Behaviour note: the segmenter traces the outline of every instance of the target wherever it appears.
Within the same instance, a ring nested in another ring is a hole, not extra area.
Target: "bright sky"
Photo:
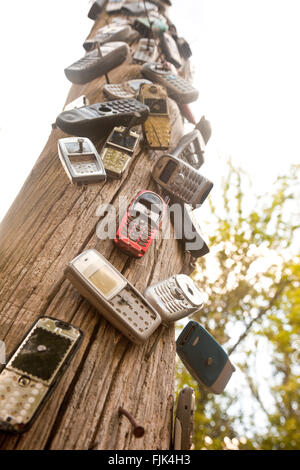
[[[211,120],[213,127],[213,136],[207,150],[207,160],[202,172],[214,181],[216,192],[224,170],[222,162],[229,156],[251,174],[258,190],[269,189],[274,178],[279,174],[287,171],[290,163],[299,161],[299,145],[298,132],[300,101],[300,88],[299,47],[300,40],[299,15],[300,6],[298,0],[173,0],[171,15],[181,34],[191,41],[195,76],[194,84],[200,89],[200,100],[193,106],[198,118],[203,113]],[[2,182],[0,190],[0,219],[4,215],[31,169],[43,146],[50,131],[50,125],[62,108],[70,85],[64,75],[63,69],[83,54],[82,44],[93,23],[87,18],[88,0],[15,0],[11,2],[0,2],[0,39],[2,60],[0,122],[0,143],[2,151]]]

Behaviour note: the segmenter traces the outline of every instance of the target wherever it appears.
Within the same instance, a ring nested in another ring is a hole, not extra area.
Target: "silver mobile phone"
[[[136,50],[133,56],[133,60],[139,64],[143,64],[149,62],[154,62],[157,57],[158,53],[158,49],[156,43],[157,42],[153,39],[141,38],[139,42]]]
[[[133,30],[129,25],[123,24],[110,23],[110,24],[104,26],[98,29],[93,37],[85,40],[83,46],[86,51],[90,51],[96,47],[96,43],[103,44],[108,42],[121,41],[127,42],[129,37],[132,35]]]
[[[194,422],[195,401],[195,397],[194,390],[190,387],[184,387],[179,393],[178,398],[175,418],[174,427],[174,431],[173,446],[174,450],[190,450],[192,445]]]
[[[103,256],[94,249],[90,249],[82,253],[70,262],[65,272],[66,276],[80,293],[91,302],[98,311],[110,322],[129,339],[135,343],[140,344],[147,340],[161,323],[161,318],[151,305],[117,269]]]
[[[103,91],[109,98],[114,99],[124,99],[137,98],[138,94],[139,94],[140,88],[144,83],[151,84],[150,80],[144,79],[134,79],[118,84],[105,84],[103,87]]]
[[[145,298],[146,298],[160,315],[162,319],[162,323],[166,325],[193,314],[199,311],[203,305],[203,294],[190,277],[184,274],[178,274],[152,285],[147,288],[144,293]]]
[[[95,183],[107,180],[106,179],[106,172],[100,156],[92,142],[88,138],[69,137],[58,140],[58,153],[62,164],[71,182],[79,184],[86,183]]]
[[[78,348],[83,334],[80,330],[65,322],[48,317],[40,317],[26,335],[19,346],[12,355],[7,364],[0,373],[0,430],[16,433],[26,432],[40,412],[43,405],[50,394]]]
[[[213,183],[202,175],[189,164],[171,155],[164,155],[159,158],[152,171],[152,176],[157,183],[175,199],[195,207],[202,204],[205,200],[213,187]]]

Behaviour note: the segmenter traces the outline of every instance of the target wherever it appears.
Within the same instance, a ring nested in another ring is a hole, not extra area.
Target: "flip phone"
[[[125,42],[108,42],[98,48],[100,49],[100,55],[98,49],[94,49],[89,52],[82,58],[71,65],[64,70],[66,76],[73,84],[85,84],[103,75],[123,63],[131,51],[129,47]]]
[[[109,98],[114,99],[123,99],[136,98],[139,94],[140,88],[143,83],[151,84],[150,80],[144,79],[133,79],[120,84],[105,84],[103,87],[103,91]]]
[[[198,89],[196,89],[188,82],[181,77],[172,72],[169,67],[164,64],[156,63],[146,63],[142,69],[142,73],[144,77],[165,87],[170,98],[174,99],[177,103],[182,104],[187,104],[197,100],[199,95]]]
[[[134,99],[122,99],[93,104],[89,106],[83,107],[60,113],[56,120],[56,125],[63,131],[68,134],[86,137],[92,137],[96,136],[99,138],[106,135],[111,131],[113,127],[120,126],[128,127],[134,116],[138,116],[135,121],[135,125],[141,124],[147,119],[149,112],[149,107]]]
[[[93,248],[82,253],[70,262],[65,271],[66,276],[77,290],[111,323],[129,339],[133,342],[139,344],[147,340],[160,324],[161,320],[159,315],[147,301],[111,263]]]
[[[183,330],[176,341],[176,347],[177,353],[185,366],[192,376],[199,384],[212,393],[219,394],[223,392],[231,376],[235,369],[224,350],[210,334],[198,323],[194,321],[190,321]]]
[[[197,220],[192,207],[187,204],[183,204],[181,208],[182,210],[182,217],[179,217],[174,214],[173,219],[173,225],[175,234],[177,238],[182,240],[184,244],[184,250],[190,253],[191,256],[197,259],[209,253],[209,249],[208,246],[202,237],[200,226]]]
[[[145,254],[156,235],[161,225],[163,217],[166,212],[166,204],[160,196],[151,191],[141,191],[131,202],[122,220],[114,241],[119,248],[127,254],[136,258],[140,258]]]
[[[171,155],[163,155],[157,161],[152,171],[152,176],[155,181],[176,200],[184,203],[189,204],[193,207],[200,205],[204,202],[213,187],[213,183],[203,176],[189,164],[176,158]]]
[[[198,312],[203,307],[203,295],[191,278],[189,276],[182,274],[178,274],[152,285],[147,288],[144,293],[145,298],[146,298],[160,315],[162,319],[162,323],[166,325]]]
[[[83,44],[83,46],[86,51],[90,51],[96,47],[96,43],[103,44],[108,42],[112,42],[119,41],[127,42],[129,37],[132,35],[132,29],[129,25],[123,24],[119,24],[111,23],[98,29],[94,37],[86,40]]]
[[[139,99],[144,105],[148,106],[150,110],[149,115],[143,126],[143,131],[146,142],[149,148],[154,149],[168,149],[170,144],[171,134],[171,124],[166,90],[160,85],[152,85],[143,84],[140,89]]]
[[[171,63],[177,68],[180,68],[182,64],[181,62],[181,58],[176,42],[171,35],[167,32],[163,32],[161,35],[160,39],[160,43],[161,49],[164,55],[166,60]]]
[[[106,180],[106,173],[101,159],[95,147],[89,139],[84,138],[68,137],[70,138],[59,139],[58,144],[58,153],[62,164],[71,182],[79,184],[84,183],[94,183],[104,181]]]
[[[0,376],[0,430],[15,433],[22,433],[27,431],[37,417],[44,404],[49,397],[79,346],[82,336],[82,332],[68,323],[48,317],[40,317],[34,324],[12,355],[7,364],[2,370]]]
[[[197,170],[202,166],[204,162],[205,144],[203,137],[198,129],[194,129],[194,130],[182,137],[175,148],[171,152],[172,155],[177,158],[184,161],[190,165]]]
[[[175,419],[174,426],[174,431],[173,446],[174,450],[190,450],[192,445],[194,422],[195,401],[195,397],[194,390],[190,387],[185,387],[180,390],[178,397]]]
[[[133,59],[136,63],[143,64],[147,62],[154,62],[157,57],[158,53],[158,49],[156,43],[157,42],[153,39],[142,38],[139,42],[136,50],[134,54]]]
[[[134,155],[141,137],[141,135],[133,130],[130,130],[124,127],[117,127],[113,129],[106,142],[101,153],[101,156],[103,164],[108,176],[112,178],[121,178]]]

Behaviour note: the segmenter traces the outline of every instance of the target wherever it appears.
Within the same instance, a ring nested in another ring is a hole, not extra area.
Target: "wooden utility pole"
[[[20,437],[0,433],[0,449],[170,449],[175,372],[175,354],[174,327],[166,328],[148,361],[145,356],[159,333],[159,328],[143,346],[135,346],[108,323],[72,286],[64,277],[64,267],[78,254],[88,248],[96,248],[143,293],[148,285],[180,272],[188,262],[178,240],[157,238],[141,261],[130,258],[119,251],[111,240],[98,240],[96,233],[97,224],[106,222],[97,216],[98,205],[105,203],[117,204],[119,196],[127,197],[129,202],[140,189],[157,190],[150,173],[158,154],[145,151],[133,161],[128,171],[121,180],[108,180],[104,183],[79,187],[70,184],[58,158],[56,141],[65,136],[58,128],[51,133],[43,151],[0,227],[0,339],[5,341],[7,353],[12,351],[38,316],[46,315],[67,321],[83,330],[85,340],[31,429]],[[106,100],[101,90],[106,78],[101,77],[84,86],[72,85],[67,99],[67,103],[84,93],[92,104]],[[132,65],[129,58],[126,63],[109,73],[111,83],[118,83],[128,79],[140,77],[140,66]],[[177,105],[170,100],[172,119],[172,146],[178,141],[182,134],[182,120]],[[134,437],[130,423],[124,416],[118,417],[119,405],[128,410],[145,429],[145,435],[139,439]],[[106,19],[103,14],[95,23],[93,31],[104,24]],[[94,143],[99,151],[103,144],[103,140]]]

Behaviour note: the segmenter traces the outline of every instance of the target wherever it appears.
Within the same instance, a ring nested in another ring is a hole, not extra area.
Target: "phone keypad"
[[[180,76],[172,75],[168,75],[163,78],[167,79],[165,80],[175,87],[181,92],[188,92],[195,91],[195,88],[191,86],[188,82],[181,77]]]
[[[190,170],[188,167],[181,165],[183,166],[178,167],[178,173],[172,180],[169,186],[170,190],[181,199],[188,203],[195,199],[199,191],[199,188],[203,182],[204,178],[199,174],[195,171]]]
[[[135,97],[135,93],[131,93],[126,91],[121,85],[115,84],[117,85],[111,84],[107,85],[105,85],[104,90],[105,91],[107,91],[107,94],[110,95],[114,96],[121,99],[126,99],[133,98]]]
[[[163,301],[166,309],[170,314],[174,314],[180,311],[185,311],[190,308],[191,312],[195,310],[191,305],[186,299],[183,294],[181,290],[177,285],[174,277],[169,279],[158,284],[154,287],[154,291],[157,296]]]
[[[120,315],[126,322],[131,328],[136,329],[139,334],[147,334],[147,331],[156,323],[158,319],[158,315],[155,311],[150,309],[142,297],[138,296],[134,290],[128,285],[123,290],[112,299],[111,298],[110,302],[113,307]]]
[[[82,163],[78,162],[73,164],[72,165],[74,171],[77,175],[81,175],[98,173],[99,171],[97,166],[96,163],[91,163],[93,162],[87,163]]]
[[[6,423],[11,426],[24,425],[30,421],[36,411],[37,408],[42,401],[48,390],[46,386],[31,379],[26,376],[22,376],[10,370],[4,369],[0,375],[0,422]]]
[[[139,245],[144,248],[147,246],[149,239],[154,236],[154,232],[148,224],[144,219],[138,218],[128,215],[127,219],[123,225],[120,230],[121,237],[128,238]]]
[[[144,124],[144,129],[148,145],[153,148],[162,148],[166,149],[170,147],[171,129],[169,119],[162,118],[158,117],[152,117],[150,116]]]
[[[118,178],[121,177],[128,165],[131,159],[131,157],[125,153],[112,148],[106,147],[102,155],[102,161],[105,169],[107,173]]]

